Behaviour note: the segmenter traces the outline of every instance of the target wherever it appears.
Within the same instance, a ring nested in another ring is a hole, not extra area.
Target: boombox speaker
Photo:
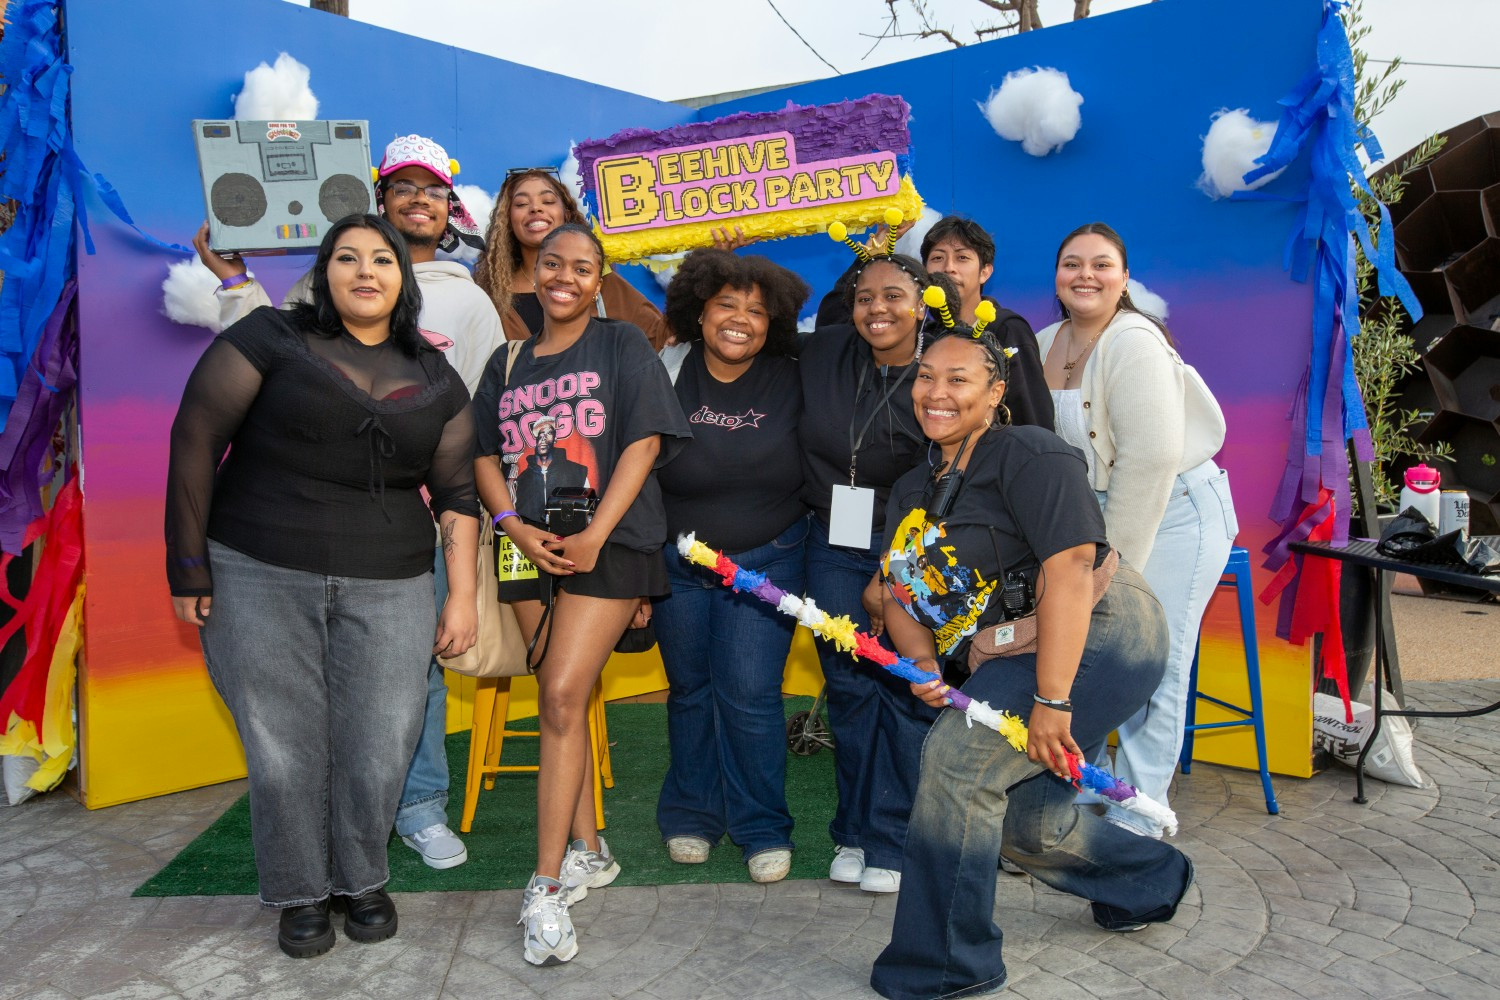
[[[272,254],[314,251],[332,223],[349,214],[374,211],[367,121],[273,121],[193,120],[193,130],[210,226],[210,246],[217,251],[251,254]]]

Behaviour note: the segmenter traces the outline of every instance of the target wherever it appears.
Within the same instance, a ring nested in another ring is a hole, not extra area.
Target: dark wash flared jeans
[[[1002,737],[950,710],[943,712],[924,744],[919,785],[906,839],[902,884],[890,943],[876,960],[870,981],[875,990],[891,1000],[928,1000],[988,993],[1005,985],[1002,933],[995,920],[997,867],[1001,853],[1047,885],[1135,916],[1174,911],[1190,880],[1188,860],[1176,847],[1116,827],[1077,802],[1074,788],[1012,748]],[[1071,693],[1073,705],[1071,731],[1086,760],[1093,759],[1109,733],[1146,703],[1162,678],[1168,650],[1168,633],[1161,606],[1137,572],[1123,563],[1091,617],[1089,635]],[[1036,686],[1034,654],[983,663],[963,687],[965,694],[1029,720]]]

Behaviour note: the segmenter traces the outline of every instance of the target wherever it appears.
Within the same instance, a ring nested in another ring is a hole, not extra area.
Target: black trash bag
[[[1500,575],[1500,535],[1488,535],[1469,538],[1464,551],[1464,560],[1474,572],[1484,575]]]
[[[1463,532],[1458,530],[1437,536],[1435,526],[1415,507],[1407,507],[1383,530],[1376,549],[1381,555],[1400,560],[1431,565],[1459,567],[1466,566]]]

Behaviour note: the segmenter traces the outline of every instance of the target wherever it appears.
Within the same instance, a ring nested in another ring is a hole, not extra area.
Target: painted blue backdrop
[[[1244,4],[1227,0],[1168,0],[1112,15],[735,101],[699,112],[440,45],[272,0],[241,0],[227,29],[224,6],[189,0],[155,0],[146,18],[137,5],[72,0],[67,4],[69,56],[76,68],[72,113],[79,154],[116,186],[142,229],[184,243],[205,216],[189,128],[192,118],[228,117],[245,71],[285,50],[310,67],[322,117],[369,119],[373,146],[412,130],[437,138],[463,166],[457,181],[496,190],[508,166],[561,163],[570,142],[634,126],[654,128],[739,111],[832,101],[877,92],[900,94],[912,104],[916,185],[935,209],[971,214],[994,232],[1001,251],[991,291],[1039,327],[1052,320],[1052,261],[1060,236],[1083,221],[1108,220],[1130,243],[1132,274],[1170,302],[1172,331],[1223,403],[1232,431],[1221,462],[1230,470],[1243,528],[1240,544],[1258,550],[1275,527],[1264,516],[1284,459],[1287,407],[1308,357],[1311,293],[1281,272],[1281,249],[1295,214],[1288,204],[1212,202],[1195,189],[1201,136],[1221,107],[1245,107],[1267,121],[1312,60],[1321,0],[1264,0],[1249,17]],[[82,690],[86,793],[92,806],[233,777],[240,766],[229,721],[206,683],[194,636],[169,615],[160,538],[167,431],[185,378],[210,337],[161,316],[160,285],[170,258],[111,220],[97,203],[90,209],[100,253],[80,260],[83,428],[88,568],[87,653]],[[1035,64],[1063,69],[1084,97],[1081,133],[1059,153],[1036,159],[995,135],[975,107],[1010,71]],[[1310,741],[1306,653],[1276,641],[1269,612],[1260,626],[1276,770],[1306,775]],[[765,251],[803,274],[821,295],[848,259],[824,236],[770,244]],[[1234,695],[1239,641],[1226,607],[1214,605],[1206,632],[1205,679]],[[257,274],[278,295],[306,265],[306,258],[256,261]],[[1199,740],[1200,756],[1243,762],[1247,741],[1236,735]],[[651,39],[620,39],[621,59],[643,58]],[[1300,164],[1267,190],[1296,189]]]

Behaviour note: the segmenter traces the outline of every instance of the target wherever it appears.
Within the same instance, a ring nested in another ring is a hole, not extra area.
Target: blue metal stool
[[[1280,813],[1268,772],[1258,650],[1253,607],[1251,572],[1248,550],[1234,546],[1217,586],[1234,586],[1237,596],[1251,708],[1247,710],[1198,691],[1199,658],[1196,650],[1191,669],[1184,740],[1179,761],[1182,774],[1190,774],[1193,756],[1194,735],[1197,731],[1247,726],[1253,727],[1260,771],[1268,814]],[[1244,717],[1233,721],[1206,723],[1196,723],[1196,705],[1200,699]]]

